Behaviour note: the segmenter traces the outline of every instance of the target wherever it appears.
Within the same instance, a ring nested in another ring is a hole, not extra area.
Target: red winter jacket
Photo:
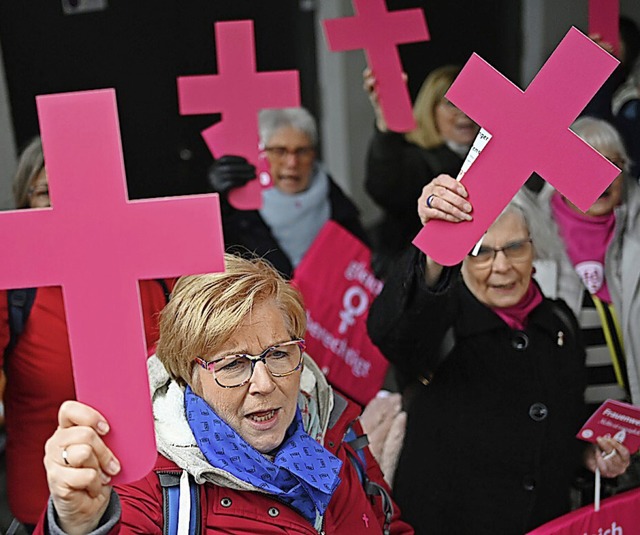
[[[231,534],[305,534],[314,535],[318,533],[308,521],[294,510],[276,499],[267,495],[255,492],[233,490],[206,483],[199,486],[201,512],[200,525],[202,534],[226,533]],[[341,482],[333,496],[326,513],[322,534],[372,535],[383,533],[384,516],[380,497],[371,498],[366,495],[355,468],[347,455],[347,450],[354,454],[353,449],[342,440],[350,423],[358,436],[363,433],[357,418],[360,412],[359,407],[353,403],[336,403],[335,411],[342,411],[337,420],[327,431],[324,446],[343,462],[340,474]],[[121,521],[108,533],[113,534],[130,534],[163,535],[162,489],[158,477],[159,472],[181,474],[181,469],[160,454],[153,471],[143,479],[133,483],[116,487],[122,509]],[[379,484],[389,492],[379,467],[369,450],[364,448],[368,479]],[[395,535],[414,534],[413,529],[399,518],[399,511],[394,502],[394,512],[390,527],[390,534]],[[34,535],[48,533],[42,521]]]

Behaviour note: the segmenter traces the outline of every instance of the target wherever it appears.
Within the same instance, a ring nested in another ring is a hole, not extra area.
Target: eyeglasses
[[[498,252],[502,251],[506,258],[513,263],[519,263],[529,260],[532,247],[532,238],[521,240],[509,243],[501,247],[495,247],[481,246],[475,255],[469,254],[467,258],[469,262],[476,266],[485,267],[491,264],[495,259]]]
[[[276,146],[272,147],[265,147],[265,151],[274,157],[281,160],[285,159],[289,155],[293,156],[299,160],[304,160],[308,161],[313,157],[314,153],[314,147],[309,146],[303,147],[299,147],[291,150],[286,147],[280,146]]]
[[[258,355],[238,354],[230,355],[210,361],[206,361],[200,357],[196,357],[195,361],[208,371],[212,371],[216,383],[223,388],[232,388],[245,385],[250,380],[257,362],[263,362],[273,377],[283,377],[289,375],[299,369],[302,363],[302,356],[306,347],[304,339],[296,339],[271,346]]]

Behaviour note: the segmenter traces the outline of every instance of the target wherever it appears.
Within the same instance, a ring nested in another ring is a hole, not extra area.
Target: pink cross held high
[[[365,49],[368,64],[375,76],[378,84],[377,91],[382,112],[389,129],[398,132],[412,131],[416,126],[412,111],[412,106],[407,87],[402,75],[402,67],[396,44],[401,44],[429,40],[429,34],[423,12],[420,8],[389,12],[386,7],[385,0],[352,0],[356,16],[322,21],[330,51],[339,51]]]
[[[620,0],[589,0],[588,14],[589,24],[589,34],[599,34],[602,41],[612,45],[615,55],[619,50],[619,4]]]
[[[262,109],[300,106],[298,71],[256,72],[256,65],[253,21],[216,22],[215,33],[218,75],[181,76],[177,79],[180,114],[187,115],[222,113],[222,121],[203,131],[202,135],[211,153],[217,158],[226,154],[242,156],[258,167],[258,112]],[[262,205],[262,190],[258,180],[252,180],[246,186],[232,190],[229,195],[229,201],[234,207],[244,210],[259,209]]]
[[[463,181],[474,209],[473,221],[454,224],[438,220],[428,221],[413,242],[416,246],[443,265],[454,265],[461,261],[533,172],[539,174],[585,212],[621,171],[572,132],[569,126],[618,64],[617,60],[576,29],[572,28],[524,92],[475,54],[469,60],[445,96],[493,136],[464,176]]]
[[[99,90],[37,97],[37,102],[52,208],[0,213],[0,233],[5,254],[0,265],[0,288],[10,288],[61,285],[63,289],[77,397],[102,412],[112,426],[106,441],[122,462],[122,471],[116,479],[119,483],[134,480],[148,473],[157,457],[145,360],[146,353],[138,287],[138,280],[223,270],[223,244],[217,195],[204,195],[187,198],[128,201],[114,90]]]

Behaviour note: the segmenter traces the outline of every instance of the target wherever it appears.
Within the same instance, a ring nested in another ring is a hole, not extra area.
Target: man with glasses
[[[256,169],[243,158],[231,155],[223,156],[214,163],[209,173],[209,180],[213,190],[221,194],[225,242],[228,249],[233,252],[248,250],[266,258],[285,276],[290,277],[322,227],[329,220],[334,220],[361,240],[367,242],[366,234],[359,220],[358,210],[332,179],[317,160],[316,150],[318,138],[316,122],[309,112],[303,108],[263,110],[260,114],[260,142],[273,182],[273,188],[263,191],[263,208],[256,211],[243,211],[235,209],[227,201],[227,194],[233,189],[239,187],[256,178]]]

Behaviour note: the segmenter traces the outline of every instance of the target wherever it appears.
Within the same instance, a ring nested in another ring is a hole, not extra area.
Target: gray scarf
[[[283,193],[274,187],[263,192],[263,206],[259,212],[294,267],[297,266],[324,224],[329,220],[331,213],[331,208],[329,200],[329,179],[326,173],[316,163],[308,190],[295,194],[289,194]]]

